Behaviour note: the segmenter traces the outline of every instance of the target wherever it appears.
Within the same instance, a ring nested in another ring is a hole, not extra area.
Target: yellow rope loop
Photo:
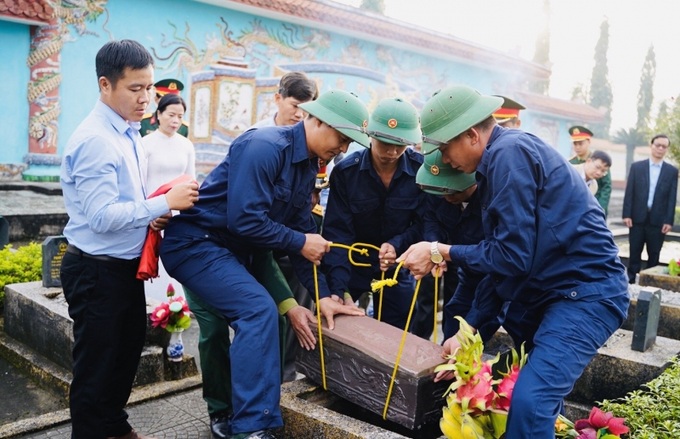
[[[313,274],[315,293],[316,311],[317,317],[317,329],[319,346],[320,358],[320,364],[322,379],[322,386],[324,390],[328,390],[327,387],[326,378],[325,363],[323,346],[322,329],[322,323],[319,302],[319,293],[318,278],[317,269],[315,264],[313,264]]]
[[[354,261],[352,256],[352,252],[357,252],[364,256],[368,256],[368,249],[362,249],[356,248],[356,244],[349,246],[344,244],[334,243],[330,243],[329,246],[332,247],[343,248],[348,250],[348,258],[351,264],[355,266],[370,266],[370,264],[358,263]]]
[[[374,245],[366,243],[357,242],[352,244],[351,248],[355,251],[359,252],[361,255],[368,256],[368,248],[374,249],[379,252],[380,248]],[[352,252],[349,252],[348,257],[351,264],[355,266],[364,267],[370,267],[370,263],[361,263],[354,261],[352,256]],[[359,248],[364,247],[366,248]]]
[[[393,371],[391,378],[385,403],[383,413],[383,419],[387,419],[387,413],[395,380],[396,380],[396,375],[398,371],[399,365],[403,352],[412,316],[415,308],[417,297],[419,291],[421,280],[419,279],[416,284],[411,305],[404,330],[403,331]]]

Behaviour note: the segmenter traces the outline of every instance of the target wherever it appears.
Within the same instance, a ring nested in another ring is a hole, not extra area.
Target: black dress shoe
[[[223,414],[215,414],[210,416],[210,426],[213,438],[220,439],[227,439],[231,437],[230,430],[231,419],[231,415]]]

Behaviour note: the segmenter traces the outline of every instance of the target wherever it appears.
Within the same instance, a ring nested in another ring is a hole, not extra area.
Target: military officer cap
[[[422,150],[424,154],[429,154],[437,150],[455,137],[489,117],[502,105],[503,99],[496,96],[486,96],[471,88],[463,85],[458,85],[445,88],[435,93],[425,104],[421,112],[421,127],[423,134]]]
[[[467,174],[457,170],[453,169],[450,165],[443,163],[441,152],[437,150],[433,153],[424,156],[424,161],[417,173],[416,178],[416,184],[425,192],[436,195],[449,195],[464,191],[476,183],[475,173]]]
[[[178,94],[182,91],[184,87],[183,83],[178,80],[174,79],[162,79],[164,80],[157,81],[154,85],[156,92],[159,96],[163,96],[167,94]]]
[[[420,128],[418,112],[413,105],[399,98],[388,98],[380,101],[370,116],[367,128],[367,135],[383,142],[399,146],[414,145],[420,143],[422,135]]]
[[[367,147],[370,145],[369,138],[364,132],[368,122],[368,112],[366,108],[356,95],[342,90],[334,89],[321,94],[316,100],[307,102],[299,105],[298,107],[330,126],[361,145]]]
[[[497,123],[501,124],[506,122],[514,118],[519,117],[520,110],[527,109],[523,105],[505,96],[494,95],[501,98],[504,100],[502,106],[497,110],[493,114],[493,118],[494,117]]]
[[[573,142],[589,139],[594,135],[588,128],[581,126],[573,126],[569,128],[569,134]]]

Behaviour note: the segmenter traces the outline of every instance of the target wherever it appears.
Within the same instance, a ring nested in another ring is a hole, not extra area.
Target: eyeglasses
[[[449,188],[422,184],[418,184],[421,190],[425,191],[434,192],[443,195],[455,195],[464,192],[464,189],[463,191],[455,190]]]
[[[654,143],[653,146],[660,149],[668,149],[669,145],[662,144],[656,143]]]

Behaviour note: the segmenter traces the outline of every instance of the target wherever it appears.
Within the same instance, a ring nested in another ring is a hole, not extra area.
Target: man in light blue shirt
[[[146,309],[143,282],[135,278],[148,225],[157,230],[166,224],[171,209],[183,210],[191,207],[198,198],[198,185],[194,182],[175,186],[164,196],[146,199],[146,162],[140,143],[139,123],[149,102],[149,93],[153,86],[153,60],[147,50],[134,40],[108,42],[97,52],[96,65],[100,97],[93,110],[79,126],[68,141],[61,169],[61,184],[69,220],[64,232],[69,244],[61,266],[61,281],[73,323],[74,342],[73,355],[73,378],[70,389],[70,407],[73,439],[143,438],[129,425],[124,408],[130,393],[144,343],[146,324]]]

